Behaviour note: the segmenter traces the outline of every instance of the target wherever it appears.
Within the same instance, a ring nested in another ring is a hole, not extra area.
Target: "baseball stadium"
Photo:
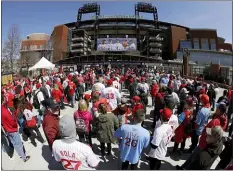
[[[63,70],[77,70],[87,65],[100,65],[105,67],[110,66],[130,66],[128,65],[159,67],[163,66],[162,70],[182,71],[183,66],[183,49],[188,50],[187,70],[191,75],[203,72],[203,66],[212,64],[221,65],[221,67],[231,67],[232,63],[232,44],[226,43],[224,38],[218,36],[216,29],[208,28],[191,28],[172,23],[163,22],[159,20],[159,15],[156,7],[149,3],[138,3],[133,6],[135,13],[131,15],[116,15],[112,16],[106,15],[101,15],[101,6],[96,3],[91,3],[82,5],[78,10],[76,21],[60,25],[54,27],[51,37],[53,49],[52,62],[63,66]],[[148,13],[154,16],[152,20],[142,18],[141,13]],[[87,20],[83,20],[83,16],[90,13],[93,14],[92,18]],[[226,75],[225,70],[229,71],[228,78],[232,77],[232,69],[224,69],[223,75]]]

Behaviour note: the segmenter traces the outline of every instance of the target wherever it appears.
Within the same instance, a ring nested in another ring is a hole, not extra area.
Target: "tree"
[[[51,61],[52,51],[52,43],[51,38],[47,40],[45,46],[43,50],[41,50],[41,57],[44,57],[50,61]]]
[[[12,25],[9,30],[8,32],[7,39],[4,43],[4,46],[2,52],[2,64],[4,68],[3,69],[6,73],[6,71],[11,72],[15,72],[18,68],[14,65],[18,62],[16,62],[19,57],[20,47],[21,41],[20,37],[20,33],[19,26],[17,25]]]

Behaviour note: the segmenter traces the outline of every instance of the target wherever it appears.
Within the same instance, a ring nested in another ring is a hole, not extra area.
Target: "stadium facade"
[[[172,23],[170,23],[159,21],[156,7],[153,6],[147,3],[139,3],[135,5],[135,14],[127,16],[120,15],[112,16],[106,16],[100,15],[100,6],[96,3],[92,3],[90,4],[86,4],[78,9],[77,21],[60,25],[55,27],[52,34],[54,54],[53,55],[53,62],[60,64],[73,64],[82,65],[90,63],[91,64],[105,64],[109,63],[113,64],[152,63],[161,62],[161,59],[166,60],[175,60],[179,61],[183,59],[182,54],[182,49],[185,48],[189,49],[190,55],[189,60],[199,65],[214,63],[220,64],[224,66],[232,66],[232,45],[228,43],[225,43],[225,39],[218,36],[216,29],[194,29]],[[154,20],[143,19],[139,14],[141,12],[152,13]],[[89,20],[82,20],[82,15],[87,13],[94,13],[95,15]]]

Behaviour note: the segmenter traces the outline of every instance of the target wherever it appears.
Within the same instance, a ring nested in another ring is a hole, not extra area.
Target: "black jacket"
[[[222,141],[217,142],[219,143],[209,145],[204,149],[200,151],[195,160],[190,164],[189,168],[186,169],[188,170],[205,170],[210,169],[212,165],[216,159],[220,154],[221,153],[223,148],[223,144]]]

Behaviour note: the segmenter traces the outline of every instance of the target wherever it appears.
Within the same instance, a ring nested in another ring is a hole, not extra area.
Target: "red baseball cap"
[[[141,81],[146,81],[146,79],[147,78],[143,77],[142,76]]]
[[[38,84],[37,82],[36,87],[38,90],[41,86],[41,84],[39,83]]]
[[[113,82],[111,79],[107,81],[107,85],[110,86],[114,83]]]
[[[89,94],[85,94],[84,97],[84,99],[88,99],[87,100],[91,99],[91,95]]]
[[[207,94],[203,94],[199,96],[201,97],[200,98],[201,102],[203,102],[205,104],[209,103],[209,96]]]
[[[132,99],[132,101],[140,101],[142,99],[138,96],[134,96]]]
[[[167,108],[163,108],[165,109],[160,110],[160,112],[164,119],[165,118],[167,120],[169,120],[172,115],[172,113],[171,109]]]

